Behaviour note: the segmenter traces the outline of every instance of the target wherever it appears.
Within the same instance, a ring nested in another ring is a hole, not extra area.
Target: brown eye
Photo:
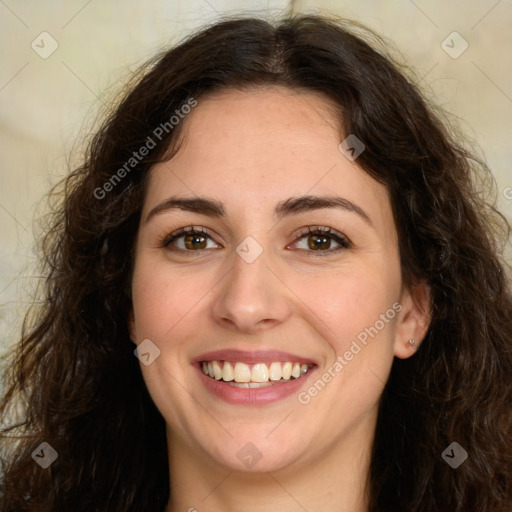
[[[309,228],[306,232],[299,236],[299,240],[306,239],[307,241],[307,248],[301,247],[297,247],[308,252],[325,253],[333,253],[345,249],[350,248],[351,244],[346,237],[339,233],[335,232],[329,228],[323,228],[317,227],[313,229]],[[333,242],[339,245],[337,247],[332,248]],[[297,245],[300,242],[296,242]]]
[[[327,237],[323,235],[311,235],[307,237],[308,243],[308,247],[312,249],[317,249],[326,250],[330,249],[331,238]]]
[[[206,248],[206,236],[199,234],[185,234],[184,237],[184,244],[187,249],[202,249]]]
[[[334,253],[352,246],[348,239],[343,235],[328,228],[315,227],[314,229],[309,228],[299,236],[298,240],[307,239],[306,247],[298,247],[300,250],[321,255],[328,253]],[[161,246],[170,250],[188,252],[199,252],[208,249],[218,248],[218,244],[216,244],[208,233],[201,229],[195,229],[191,226],[179,230],[169,235],[162,241]],[[208,247],[209,240],[216,245],[213,247]],[[332,248],[333,242],[339,246]],[[298,245],[300,241],[296,241],[294,245]]]
[[[209,234],[201,230],[197,230],[192,227],[188,228],[183,228],[165,238],[162,243],[162,247],[190,252],[194,252],[208,249],[207,242],[212,239]]]

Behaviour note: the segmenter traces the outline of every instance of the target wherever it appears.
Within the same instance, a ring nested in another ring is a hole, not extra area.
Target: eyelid
[[[166,248],[171,242],[184,235],[191,234],[203,234],[207,236],[214,241],[212,234],[208,229],[201,226],[188,225],[180,228],[176,230],[171,233],[167,234],[159,240],[159,246]],[[199,251],[186,251],[189,252],[201,252]]]
[[[351,244],[351,242],[347,236],[342,233],[337,231],[332,228],[327,226],[314,225],[312,226],[308,226],[304,228],[301,228],[295,232],[292,236],[297,238],[302,237],[308,234],[313,234],[321,233],[326,234],[330,236],[335,236],[347,242],[347,244]]]
[[[293,245],[297,243],[307,235],[325,235],[332,239],[339,244],[339,247],[332,249],[310,250],[312,251],[301,250],[314,256],[317,255],[321,256],[330,254],[334,254],[344,249],[349,249],[353,247],[353,244],[349,238],[342,233],[337,231],[330,227],[316,225],[314,226],[307,226],[306,228],[302,228],[295,232],[294,236],[295,240],[292,244]]]

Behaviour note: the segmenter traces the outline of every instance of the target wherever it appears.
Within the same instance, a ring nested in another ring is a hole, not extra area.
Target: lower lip
[[[306,382],[317,367],[311,368],[308,372],[299,378],[291,380],[285,383],[280,383],[265,387],[259,388],[238,388],[222,381],[213,379],[205,375],[199,365],[195,365],[202,381],[208,390],[218,397],[227,402],[233,404],[251,406],[265,405],[271,403],[287,398],[292,395],[297,393]]]

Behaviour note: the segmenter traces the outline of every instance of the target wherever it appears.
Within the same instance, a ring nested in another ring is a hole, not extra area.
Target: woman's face
[[[272,471],[299,464],[315,464],[328,453],[344,453],[368,447],[374,432],[378,403],[395,355],[406,358],[414,352],[407,340],[422,333],[409,293],[402,288],[396,230],[387,191],[340,151],[339,125],[327,100],[319,95],[275,86],[249,91],[227,90],[200,100],[184,120],[184,143],[175,157],[152,168],[137,240],[133,287],[133,314],[129,320],[132,338],[139,347],[143,375],[150,394],[167,423],[169,450],[177,455],[234,470]],[[190,225],[202,233],[171,236]],[[328,207],[320,208],[315,200],[340,198]],[[214,372],[213,378],[203,373],[203,363]],[[171,200],[188,200],[180,209]]]

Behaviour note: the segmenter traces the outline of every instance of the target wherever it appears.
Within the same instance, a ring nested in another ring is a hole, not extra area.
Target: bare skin
[[[394,357],[407,358],[415,353],[408,340],[422,341],[428,326],[426,307],[429,290],[423,285],[408,291],[401,280],[396,228],[387,191],[339,151],[339,125],[326,98],[275,86],[249,91],[228,90],[202,99],[183,122],[185,143],[172,160],[153,166],[138,235],[133,283],[133,309],[130,319],[131,337],[137,345],[147,338],[159,348],[160,356],[142,370],[148,390],[167,423],[171,495],[166,512],[283,511],[364,512],[368,511],[365,486],[379,402]],[[311,358],[317,366],[298,393],[266,405],[250,406],[228,403],[208,390],[191,361],[207,351],[231,348],[249,351],[279,350]],[[303,195],[341,197],[360,208],[359,213],[341,207],[302,211],[277,220],[272,216],[277,203]],[[179,209],[162,210],[146,220],[150,211],[171,196],[206,197],[222,203],[226,214],[222,219]],[[185,234],[166,247],[160,242],[168,235],[190,225],[209,233],[202,250],[185,244]],[[350,242],[346,248],[328,235],[322,255],[309,241],[319,237],[303,231],[308,227],[330,228]],[[256,240],[263,252],[250,264],[235,251],[248,236]],[[237,454],[250,441],[262,457],[250,468]],[[354,355],[354,339],[372,325],[377,331]],[[307,392],[326,373],[332,376],[317,394]],[[343,357],[342,369],[333,369],[338,357]]]

